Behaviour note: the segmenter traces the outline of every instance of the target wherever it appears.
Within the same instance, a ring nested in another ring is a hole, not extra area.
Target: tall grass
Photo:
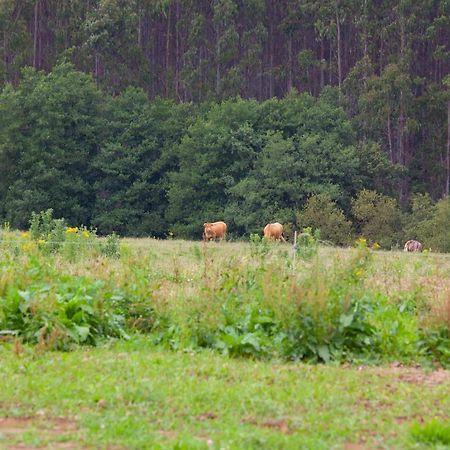
[[[67,349],[84,344],[94,345],[107,338],[126,338],[129,333],[149,333],[156,343],[175,349],[212,348],[227,355],[318,362],[343,361],[362,361],[379,362],[392,361],[437,363],[448,366],[450,361],[450,259],[442,255],[417,255],[373,251],[360,242],[357,248],[339,249],[320,247],[311,252],[298,252],[294,267],[293,249],[288,245],[271,244],[255,239],[250,243],[197,243],[181,241],[121,240],[114,236],[107,241],[72,231],[57,251],[51,251],[37,239],[4,230],[0,234],[0,331],[5,339],[18,339],[37,344],[44,348]],[[80,245],[84,239],[90,239],[90,245]]]

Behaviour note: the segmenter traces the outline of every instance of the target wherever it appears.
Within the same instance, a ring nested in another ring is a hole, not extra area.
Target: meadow
[[[56,226],[44,234],[32,229],[27,233],[0,231],[0,448],[306,448],[310,449],[417,448],[448,448],[450,444],[450,255],[433,253],[411,254],[368,247],[362,238],[351,249],[323,246],[311,235],[304,235],[295,254],[291,244],[268,243],[254,235],[249,242],[208,243],[174,240],[99,238],[90,230]]]

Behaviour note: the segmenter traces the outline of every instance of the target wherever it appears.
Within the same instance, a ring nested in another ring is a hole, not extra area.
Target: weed
[[[445,422],[434,419],[429,422],[424,424],[420,424],[416,423],[411,426],[411,434],[414,440],[425,444],[446,445],[444,446],[450,445],[450,421]]]

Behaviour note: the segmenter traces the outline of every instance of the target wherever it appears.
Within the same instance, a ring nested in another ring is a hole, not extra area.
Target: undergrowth
[[[369,362],[378,363],[390,361],[438,363],[448,367],[450,359],[449,324],[444,320],[427,320],[429,313],[422,292],[414,288],[397,292],[395,299],[373,286],[368,287],[367,281],[374,267],[374,253],[361,239],[356,248],[326,258],[320,257],[315,241],[307,243],[314,251],[298,252],[297,266],[293,266],[293,253],[281,244],[268,243],[253,236],[249,251],[222,258],[217,252],[222,244],[195,246],[192,251],[179,250],[164,256],[136,249],[124,251],[118,237],[114,236],[98,244],[87,230],[64,231],[64,245],[56,251],[38,243],[42,236],[34,227],[34,238],[22,238],[9,230],[2,230],[0,237],[0,332],[4,339],[17,339],[50,349],[69,350],[75,345],[95,345],[108,338],[124,338],[135,332],[150,334],[156,343],[175,349],[211,348],[226,355],[243,357],[321,362]],[[77,247],[78,240],[93,239],[92,247]],[[41,233],[59,233],[58,228],[41,227]],[[191,265],[188,270],[177,258],[185,258]],[[167,265],[160,269],[160,258],[165,258]]]

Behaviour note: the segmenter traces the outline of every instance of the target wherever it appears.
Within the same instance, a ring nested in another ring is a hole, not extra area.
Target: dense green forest
[[[450,1],[374,0],[184,0],[125,1],[121,0],[3,0],[0,4],[0,218],[19,228],[26,227],[32,211],[54,208],[54,215],[65,217],[70,223],[92,225],[102,233],[114,231],[127,235],[200,237],[202,223],[211,220],[225,219],[236,236],[260,230],[267,221],[278,220],[296,227],[321,227],[323,238],[342,244],[360,233],[388,247],[415,236],[444,251],[450,244],[450,209],[448,201],[450,174]]]

